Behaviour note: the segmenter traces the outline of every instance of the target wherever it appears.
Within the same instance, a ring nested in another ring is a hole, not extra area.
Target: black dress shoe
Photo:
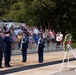
[[[12,67],[10,64],[8,67]]]
[[[43,61],[39,61],[39,63],[43,63]]]
[[[3,68],[1,65],[0,68]]]
[[[13,67],[11,65],[7,65],[4,67]]]
[[[27,61],[23,61],[21,62],[25,62]]]
[[[6,64],[5,67],[8,67]]]

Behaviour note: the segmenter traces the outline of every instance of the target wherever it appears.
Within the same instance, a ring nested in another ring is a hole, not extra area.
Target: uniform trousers
[[[3,53],[4,52],[0,51],[0,66],[1,68],[2,64]]]
[[[39,48],[38,53],[38,62],[43,62],[43,48]]]
[[[27,48],[23,48],[25,49],[22,49],[22,61],[26,62],[27,58]]]
[[[11,57],[11,52],[9,51],[5,51],[4,54],[5,66],[9,66],[11,64],[9,64]]]

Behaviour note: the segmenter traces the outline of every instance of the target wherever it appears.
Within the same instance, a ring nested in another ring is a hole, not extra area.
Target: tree
[[[69,32],[70,32],[74,35],[76,35],[75,30],[76,32],[76,7],[75,9],[76,5],[76,0],[1,0],[0,3],[0,16],[3,17],[7,17],[9,19],[11,17],[15,20],[13,21],[20,22],[25,22],[30,25],[34,25],[41,26],[46,28],[50,28],[55,30],[57,31],[61,31],[65,34]]]

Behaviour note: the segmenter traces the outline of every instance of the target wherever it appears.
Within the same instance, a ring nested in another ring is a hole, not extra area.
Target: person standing
[[[2,32],[0,30],[0,68],[2,68],[2,62],[3,54],[4,46],[4,42],[2,36]]]
[[[46,40],[47,44],[47,48],[48,47],[50,43],[50,39],[49,35],[47,35]]]
[[[61,46],[63,46],[63,35],[61,31],[60,34],[59,33],[61,40]]]
[[[9,22],[13,22],[13,20],[14,19],[10,18]]]
[[[43,34],[40,34],[40,37],[38,41],[38,62],[41,63],[43,62],[43,52],[45,45],[44,47],[45,41],[44,37],[43,39]]]
[[[12,39],[9,32],[6,32],[4,38],[4,55],[5,67],[11,67],[10,63],[11,57],[11,47]]]
[[[22,32],[18,32],[17,39],[18,45],[18,49],[20,49],[20,41],[22,37]]]
[[[55,46],[60,47],[61,39],[59,32],[56,37],[56,38],[57,45]]]
[[[8,19],[4,18],[3,22],[7,22],[7,20]]]
[[[36,36],[34,38],[36,45],[37,48],[39,38],[39,34],[36,34]]]
[[[21,40],[21,45],[22,57],[22,62],[26,62],[27,60],[27,51],[29,40],[29,36],[28,38],[27,33],[23,33],[23,36]]]

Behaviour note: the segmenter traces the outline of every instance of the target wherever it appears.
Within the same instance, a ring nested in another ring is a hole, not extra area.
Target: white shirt
[[[34,34],[38,34],[39,32],[37,28],[36,27],[33,31]]]
[[[63,34],[60,34],[61,40],[63,40]]]
[[[61,37],[59,36],[57,36],[56,39],[56,41],[61,41]]]

